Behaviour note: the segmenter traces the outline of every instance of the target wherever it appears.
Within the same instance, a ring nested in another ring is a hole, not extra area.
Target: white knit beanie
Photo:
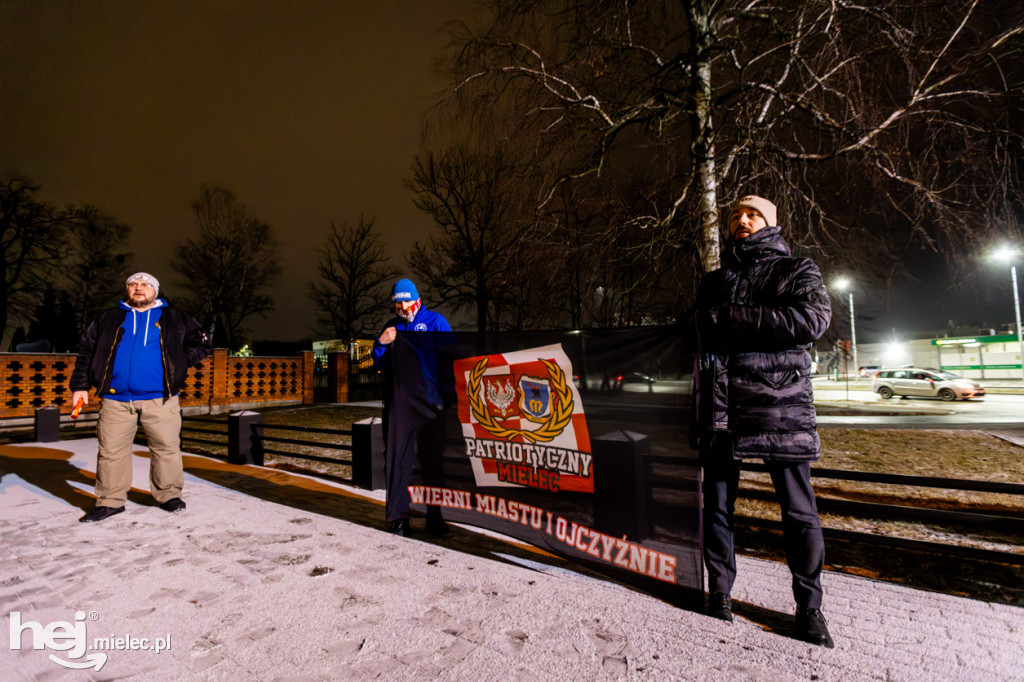
[[[144,272],[138,272],[128,277],[126,281],[126,285],[134,282],[139,283],[148,283],[152,285],[154,289],[154,294],[159,295],[159,281],[155,277],[148,273]]]

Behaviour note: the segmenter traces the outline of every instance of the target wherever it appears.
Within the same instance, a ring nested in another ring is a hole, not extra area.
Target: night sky
[[[306,292],[316,269],[313,248],[325,241],[331,222],[356,224],[361,214],[375,219],[399,268],[412,242],[425,237],[432,222],[412,204],[412,195],[402,184],[417,153],[425,115],[449,81],[436,68],[438,53],[450,40],[442,28],[451,19],[471,20],[481,12],[470,0],[348,0],[308,1],[188,0],[171,2],[0,0],[0,173],[20,172],[41,186],[41,197],[57,205],[91,203],[132,227],[136,266],[161,278],[163,292],[171,296],[182,290],[167,262],[176,243],[196,232],[190,206],[203,183],[224,185],[259,218],[272,226],[280,243],[284,278],[273,293],[277,311],[251,321],[254,337],[290,340],[310,336],[315,314]]]
[[[254,339],[290,340],[311,337],[315,313],[306,293],[316,268],[314,248],[324,242],[331,223],[357,223],[361,214],[375,218],[398,268],[413,242],[426,236],[432,221],[412,204],[412,194],[402,185],[418,149],[424,118],[450,80],[436,68],[438,53],[450,41],[443,24],[456,18],[477,26],[487,19],[471,0],[282,1],[190,0],[171,2],[0,0],[0,173],[22,173],[42,187],[41,197],[57,204],[92,204],[132,227],[136,267],[156,274],[169,297],[183,291],[167,262],[176,243],[196,233],[189,205],[203,183],[225,186],[260,219],[272,225],[280,243],[284,277],[274,292],[276,311],[250,321]],[[942,327],[952,318],[979,327],[1013,322],[1013,304],[1008,267],[979,263],[969,282],[952,281],[939,258],[924,256],[910,268],[920,279],[888,289],[883,282],[857,282],[858,340],[865,342]],[[846,304],[835,307],[835,317],[848,329]]]
[[[910,252],[903,262],[908,274],[888,285],[883,281],[857,280],[853,290],[858,342],[879,342],[946,335],[948,322],[956,322],[955,336],[980,334],[982,329],[991,329],[998,333],[1015,333],[1014,303],[1009,265],[987,258],[984,248],[979,244],[977,252],[969,257],[962,270],[954,271],[948,267],[944,254],[927,251]],[[843,338],[848,338],[849,322],[848,294],[830,289],[833,300],[833,322]],[[1022,275],[1018,261],[1018,279]]]

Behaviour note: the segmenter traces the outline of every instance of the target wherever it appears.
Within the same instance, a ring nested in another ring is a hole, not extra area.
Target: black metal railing
[[[269,424],[256,422],[248,424],[252,445],[258,454],[258,461],[261,462],[265,454],[352,466],[352,431],[343,429]],[[182,442],[223,448],[225,454],[205,452],[216,457],[229,458],[230,437],[229,422],[226,418],[206,417],[182,417]],[[283,437],[275,432],[315,434],[322,434],[347,438],[349,442],[343,442]],[[348,456],[329,456],[302,451],[309,449],[346,452]],[[269,444],[295,446],[290,448],[273,447]]]
[[[181,442],[216,446],[224,449],[224,453],[205,451],[204,454],[222,459],[227,459],[228,437],[228,424],[226,419],[213,417],[183,416],[181,430]],[[209,438],[191,434],[199,434],[203,436],[217,436],[219,440],[213,440]]]
[[[1013,532],[1024,531],[1024,514],[1011,511],[991,512],[981,509],[965,511],[920,506],[885,504],[831,498],[818,495],[817,502],[819,511],[830,512],[864,518],[883,518],[937,523],[945,526],[957,524],[985,526]],[[830,469],[811,467],[811,477],[817,478],[918,487],[939,488],[960,491],[994,493],[1024,496],[1024,484],[972,480]],[[823,534],[827,538],[893,548],[907,549],[950,556],[1024,566],[1024,554],[942,543],[901,538],[878,534],[827,528],[823,528]],[[736,516],[737,523],[755,528],[781,530],[782,525],[780,521]],[[749,499],[762,500],[775,499],[769,491],[740,487],[739,496]],[[763,473],[769,471],[766,465],[745,461],[743,470]]]
[[[262,453],[337,464],[352,465],[352,457],[351,430],[299,426],[275,425],[257,423],[252,425],[254,444],[259,447]],[[307,433],[316,433],[348,437],[350,442],[330,442],[307,440],[267,435],[267,430],[276,431]],[[276,449],[267,447],[267,443],[274,443],[292,445],[309,448],[345,451],[349,453],[347,457],[330,457],[291,450]]]

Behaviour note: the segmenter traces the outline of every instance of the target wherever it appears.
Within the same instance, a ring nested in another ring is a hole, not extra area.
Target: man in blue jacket
[[[375,342],[373,352],[375,365],[386,374],[383,417],[387,489],[386,520],[388,532],[402,536],[410,534],[410,498],[409,490],[418,449],[425,479],[435,479],[441,468],[444,433],[443,413],[445,402],[438,380],[438,348],[451,329],[446,317],[425,308],[414,284],[409,279],[400,279],[392,288],[391,299],[396,317],[387,323]],[[447,527],[437,508],[428,508],[427,530],[438,535],[447,532]],[[406,332],[424,333],[407,336]],[[396,346],[401,355],[396,358]]]
[[[73,405],[81,401],[88,405],[90,386],[102,400],[97,427],[99,445],[96,484],[96,507],[81,518],[81,522],[97,522],[124,511],[128,492],[132,482],[132,446],[139,421],[146,435],[150,450],[150,475],[151,491],[159,507],[169,512],[183,511],[186,506],[181,497],[184,480],[180,444],[181,416],[178,397],[189,367],[198,365],[212,351],[208,335],[194,319],[158,298],[159,281],[149,273],[139,271],[126,280],[126,298],[117,308],[101,312],[87,329],[80,342],[76,364],[70,380]]]
[[[819,459],[820,450],[810,377],[810,345],[824,333],[831,319],[830,301],[817,266],[807,258],[793,257],[779,230],[774,203],[752,194],[739,200],[730,213],[721,267],[701,279],[695,304],[684,317],[685,332],[697,350],[694,383],[692,441],[700,455],[703,472],[703,546],[709,591],[708,616],[733,621],[730,593],[736,576],[733,524],[741,461],[746,457],[765,460],[782,512],[785,548],[796,606],[796,627],[799,638],[820,646],[834,646],[821,610],[822,596],[821,575],[824,563],[823,537],[810,478],[810,462]]]

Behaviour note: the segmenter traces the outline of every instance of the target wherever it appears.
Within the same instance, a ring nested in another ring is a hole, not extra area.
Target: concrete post
[[[368,418],[352,424],[352,480],[354,485],[369,490],[380,490],[386,488],[384,447],[382,423],[381,418]]]
[[[626,537],[632,541],[640,541],[648,536],[649,518],[648,504],[649,492],[646,482],[644,456],[651,452],[650,440],[647,435],[621,430],[597,438],[592,442],[594,459],[593,470],[595,480],[594,519],[596,530],[615,537]]]
[[[35,410],[34,437],[35,442],[56,442],[60,440],[59,429],[60,431],[60,409],[54,406],[46,406]]]
[[[264,466],[263,448],[260,441],[253,438],[253,424],[262,424],[262,414],[250,411],[244,411],[230,414],[228,420],[228,462],[234,464],[250,464],[258,466]]]

